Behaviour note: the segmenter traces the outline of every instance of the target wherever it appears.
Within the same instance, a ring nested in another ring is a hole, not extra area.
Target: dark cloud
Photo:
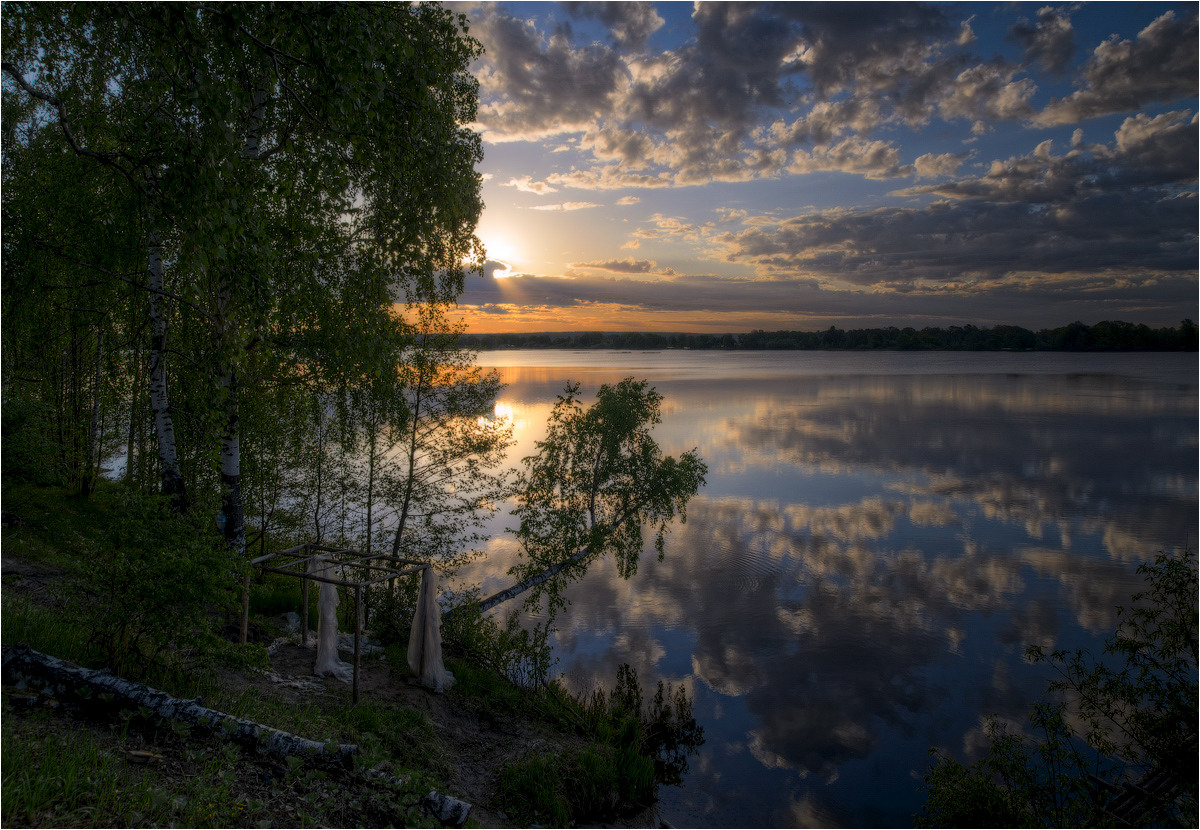
[[[1041,125],[1072,123],[1103,115],[1136,110],[1154,102],[1169,102],[1198,95],[1197,15],[1180,19],[1170,10],[1155,20],[1138,34],[1136,41],[1112,37],[1099,45],[1082,70],[1079,90],[1063,99],[1054,99],[1036,118]]]
[[[1155,194],[1102,194],[1054,208],[995,202],[938,203],[926,208],[890,208],[799,216],[771,226],[760,226],[720,237],[727,261],[752,263],[774,272],[820,275],[861,285],[914,284],[924,281],[953,282],[1002,278],[1015,272],[1046,275],[1127,270],[1132,261],[1148,272],[1196,270],[1195,198],[1164,199]]]
[[[728,261],[755,263],[770,272],[822,275],[865,285],[1002,278],[1013,273],[1048,274],[1122,272],[1195,272],[1196,253],[1196,195],[1186,188],[1196,182],[1198,149],[1197,119],[1187,112],[1128,118],[1109,144],[1084,148],[1080,137],[1064,155],[1054,155],[1052,141],[1043,142],[1029,155],[993,162],[985,176],[910,188],[902,194],[944,196],[953,200],[924,207],[825,212],[766,222],[715,237]]]
[[[1031,62],[1036,61],[1049,71],[1057,73],[1062,71],[1068,66],[1075,52],[1074,30],[1067,11],[1047,6],[1039,10],[1036,23],[1022,17],[1009,31],[1010,38],[1023,46],[1025,59]]]
[[[488,6],[475,16],[473,33],[487,45],[487,59],[478,72],[484,99],[480,108],[479,119],[486,127],[502,136],[518,138],[532,134],[553,134],[582,128],[611,109],[611,99],[626,68],[610,47],[594,44],[579,48],[573,47],[564,33],[554,33],[547,40],[532,23],[505,14],[494,6]]]
[[[615,41],[622,46],[632,49],[643,49],[649,36],[662,27],[664,21],[659,17],[651,2],[563,2],[559,4],[575,19],[586,18],[598,20],[609,28]]]
[[[570,279],[517,275],[505,280],[469,280],[459,304],[472,308],[495,306],[571,309],[594,304],[606,304],[646,312],[691,313],[695,324],[719,332],[763,328],[823,328],[828,327],[957,325],[969,320],[980,325],[1015,324],[1035,328],[1059,326],[1066,320],[1134,319],[1156,325],[1177,325],[1181,318],[1194,315],[1197,284],[1194,273],[1163,274],[1150,271],[1139,274],[1084,273],[1053,277],[1023,274],[993,279],[964,277],[953,284],[941,286],[880,283],[869,290],[834,289],[815,278],[740,279],[711,276],[681,276],[651,280],[578,275]],[[790,315],[789,320],[763,323],[773,315]]]
[[[1161,198],[1176,195],[1169,186],[1194,184],[1197,177],[1200,146],[1197,119],[1188,112],[1169,112],[1152,118],[1144,115],[1128,118],[1116,132],[1113,144],[1083,147],[1081,136],[1064,155],[1054,155],[1052,141],[1043,142],[1029,155],[994,161],[984,176],[935,185],[910,188],[903,193],[911,194],[929,193],[960,199],[982,199],[1031,205],[1064,203],[1109,194],[1120,194],[1131,188],[1168,187],[1149,196]],[[1130,201],[1145,200],[1146,194],[1130,193]],[[1112,222],[1124,221],[1124,217],[1114,216]]]
[[[970,28],[952,17],[949,7],[899,3],[875,4],[705,3],[693,10],[694,39],[677,49],[653,54],[626,55],[600,44],[572,45],[568,25],[543,38],[532,26],[490,7],[482,13],[478,34],[489,51],[480,72],[484,98],[479,117],[490,141],[536,138],[567,131],[584,133],[579,148],[591,152],[597,165],[560,175],[559,184],[595,188],[736,181],[806,170],[839,170],[880,178],[912,173],[888,153],[841,152],[870,144],[869,132],[892,120],[919,126],[938,114],[947,119],[1028,118],[1034,113],[1028,102],[1036,87],[1015,67],[996,60],[977,65],[964,51]],[[633,4],[571,4],[566,9],[574,16],[596,18],[612,28],[621,45],[636,44],[657,18],[649,8]]]
[[[610,260],[604,261],[571,263],[571,268],[586,268],[603,270],[616,273],[637,274],[649,274],[658,272],[657,263],[652,260],[636,260],[631,257],[623,260]]]

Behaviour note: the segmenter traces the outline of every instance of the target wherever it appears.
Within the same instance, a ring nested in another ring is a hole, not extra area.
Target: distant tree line
[[[463,334],[459,341],[463,347],[484,350],[515,348],[595,349],[800,350],[942,350],[965,351],[1029,350],[1046,351],[1198,351],[1197,325],[1187,318],[1177,327],[1156,328],[1120,321],[1103,321],[1091,326],[1078,321],[1062,327],[1033,331],[1017,326],[998,325],[990,328],[971,325],[916,329],[893,327],[843,330],[832,326],[822,331],[755,330],[747,333],[714,335],[706,334],[626,332],[594,332],[543,334]]]

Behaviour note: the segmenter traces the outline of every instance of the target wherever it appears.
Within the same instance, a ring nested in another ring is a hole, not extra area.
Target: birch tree
[[[219,470],[228,544],[240,556],[245,543],[238,397],[250,386],[273,382],[263,371],[289,372],[287,357],[308,361],[304,369],[320,376],[322,366],[352,363],[367,348],[391,344],[347,342],[347,319],[389,313],[392,300],[450,300],[462,290],[465,264],[481,262],[481,248],[473,233],[481,207],[475,163],[481,158],[480,139],[466,127],[474,120],[477,85],[467,70],[480,48],[465,32],[465,19],[437,6],[254,4],[16,4],[5,7],[5,89],[25,94],[59,127],[65,147],[109,171],[138,195],[140,215],[124,217],[145,227],[152,319],[152,385],[166,490],[173,442],[163,367],[167,299],[172,311],[208,329],[208,345],[192,355],[193,362],[208,360],[215,390],[194,439],[210,445]]]
[[[651,529],[660,559],[670,523],[677,516],[686,521],[686,504],[704,483],[707,468],[694,449],[675,457],[664,456],[650,429],[661,421],[661,396],[644,381],[628,378],[613,386],[601,385],[595,403],[585,409],[578,398],[579,384],[568,385],[552,410],[545,439],[537,443],[538,453],[524,460],[524,469],[517,482],[519,527],[515,530],[525,560],[509,570],[518,582],[478,603],[483,612],[533,589],[530,603],[547,596],[552,611],[565,603],[560,593],[566,584],[582,577],[589,565],[604,556],[612,556],[623,579],[635,575],[643,546],[643,528]]]

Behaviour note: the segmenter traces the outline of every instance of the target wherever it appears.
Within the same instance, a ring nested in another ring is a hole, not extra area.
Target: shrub
[[[83,552],[76,606],[92,625],[91,647],[106,665],[121,676],[138,678],[171,665],[185,668],[212,658],[216,652],[228,652],[211,632],[210,613],[231,610],[234,599],[232,588],[237,582],[232,564],[219,535],[199,529],[192,517],[178,515],[163,497],[122,489],[113,492],[115,517],[99,540],[87,544]]]
[[[1006,731],[993,717],[987,724],[991,752],[969,768],[934,751],[934,764],[925,777],[928,800],[916,823],[925,826],[970,826],[975,822],[995,826],[1079,826],[1087,824],[1140,823],[1192,826],[1197,825],[1197,574],[1195,553],[1186,552],[1178,557],[1164,554],[1137,569],[1149,581],[1149,589],[1135,595],[1133,608],[1117,608],[1120,619],[1116,632],[1107,640],[1104,654],[1118,661],[1115,668],[1085,651],[1045,653],[1035,647],[1026,652],[1031,661],[1051,663],[1060,675],[1049,687],[1051,698],[1034,705],[1029,720],[1038,740]],[[1117,817],[1108,810],[1112,796],[1123,793],[1144,794],[1133,812]],[[1152,771],[1169,785],[1149,794],[1135,782]]]
[[[626,664],[618,668],[616,687],[607,695],[598,689],[580,705],[581,722],[592,742],[584,748],[532,755],[503,768],[499,783],[501,808],[511,811],[521,821],[566,826],[566,819],[577,822],[630,814],[653,804],[659,784],[679,784],[687,767],[687,756],[703,743],[703,732],[692,716],[691,703],[682,687],[676,690],[659,682],[651,707],[643,707],[642,691],[636,673]]]
[[[26,481],[33,484],[46,486],[63,483],[64,477],[56,446],[48,432],[51,413],[50,407],[33,401],[14,399],[5,402],[0,413],[0,469],[6,482]]]
[[[458,602],[454,612],[443,616],[441,632],[445,646],[451,651],[467,657],[501,674],[511,683],[525,689],[534,689],[547,678],[554,661],[549,643],[549,624],[542,623],[529,630],[521,627],[519,617],[515,612],[506,617],[503,625],[494,617],[480,611],[475,590],[455,598]]]

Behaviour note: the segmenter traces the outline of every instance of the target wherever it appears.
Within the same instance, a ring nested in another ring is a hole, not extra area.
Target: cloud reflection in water
[[[559,664],[577,688],[611,681],[618,663],[630,662],[645,681],[661,678],[690,685],[709,739],[683,791],[664,794],[666,814],[689,824],[904,823],[921,802],[912,775],[924,770],[930,744],[961,753],[977,745],[980,719],[993,713],[1019,720],[1045,684],[1045,671],[1022,661],[1025,646],[1096,647],[1115,624],[1115,609],[1138,585],[1132,565],[1158,551],[1196,543],[1196,389],[1104,374],[1006,375],[824,375],[656,381],[669,413],[655,435],[670,454],[696,446],[710,465],[709,486],[690,504],[687,524],[676,527],[661,563],[648,554],[634,580],[620,581],[611,563],[602,563],[567,595],[573,605],[559,620]],[[561,385],[551,373],[516,381],[505,397],[544,406]]]

